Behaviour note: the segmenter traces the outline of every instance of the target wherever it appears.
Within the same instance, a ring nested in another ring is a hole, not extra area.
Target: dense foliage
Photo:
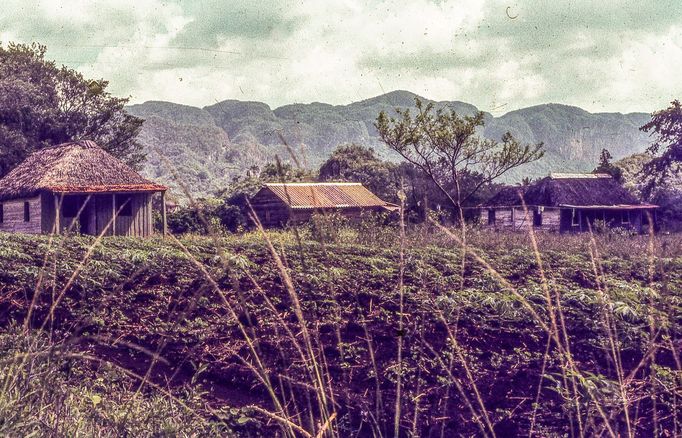
[[[659,225],[666,231],[680,231],[682,226],[682,175],[679,171],[680,164],[673,164],[667,176],[660,175],[652,186],[652,177],[647,169],[654,158],[649,154],[644,153],[634,155],[615,162],[613,166],[621,170],[623,185],[642,200],[659,206],[655,214]]]
[[[37,44],[27,45],[10,43],[6,47],[0,46],[0,178],[33,152],[41,148],[74,140],[93,140],[109,152],[133,166],[139,166],[144,158],[141,144],[135,140],[143,121],[123,111],[128,99],[112,97],[106,90],[108,83],[103,80],[87,80],[78,72],[45,59],[46,48]]]
[[[22,323],[31,308],[31,326],[50,329],[52,343],[64,342],[79,351],[133,371],[176,394],[188,385],[205,390],[201,398],[214,408],[255,406],[243,417],[241,434],[248,436],[273,427],[290,436],[287,420],[315,435],[322,427],[325,415],[334,415],[326,435],[392,436],[394,407],[400,407],[399,426],[405,435],[428,436],[478,435],[528,436],[531,428],[539,436],[620,434],[637,436],[674,435],[679,418],[680,386],[679,350],[682,333],[682,268],[678,240],[656,239],[652,260],[647,253],[647,239],[599,236],[597,255],[588,236],[539,236],[543,267],[529,248],[528,236],[487,234],[468,238],[482,260],[471,256],[461,289],[459,253],[446,235],[409,234],[402,274],[397,235],[347,231],[335,244],[299,242],[292,233],[271,233],[274,253],[258,233],[225,239],[189,238],[179,242],[114,238],[95,244],[94,240],[0,235],[0,291],[2,324]],[[545,286],[561,305],[565,342],[549,342],[544,328],[555,309],[547,305]],[[60,398],[44,410],[68,409],[78,399]],[[100,386],[96,391],[107,409],[114,389]],[[206,422],[221,422],[221,417],[199,409]],[[147,397],[154,397],[154,386],[144,385]],[[570,370],[563,348],[570,345]],[[400,396],[395,392],[398,375],[402,383]],[[259,407],[277,415],[277,419],[255,409]],[[402,360],[398,360],[398,342],[402,344]],[[312,370],[320,371],[321,385]],[[613,340],[618,352],[614,363]]]
[[[319,181],[345,181],[360,182],[372,192],[385,201],[397,203],[397,193],[400,188],[400,177],[398,173],[398,167],[395,163],[383,160],[378,157],[373,149],[357,144],[340,145],[319,168]]]
[[[654,141],[647,150],[655,157],[646,165],[644,169],[651,180],[646,190],[655,189],[657,183],[669,176],[671,172],[679,172],[679,166],[682,161],[682,106],[678,100],[674,100],[668,108],[655,112],[649,122],[641,127],[641,130],[649,133],[654,137]]]

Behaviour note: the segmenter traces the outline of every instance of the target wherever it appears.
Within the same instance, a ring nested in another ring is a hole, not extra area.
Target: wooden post
[[[163,229],[162,233],[164,237],[167,235],[167,216],[166,197],[166,193],[164,190],[161,195],[162,212],[162,217]]]
[[[60,234],[61,230],[60,229],[60,207],[59,196],[55,192],[54,196],[55,218],[54,228],[55,232],[54,234]]]
[[[117,217],[116,205],[115,198],[116,200],[116,195],[112,193],[112,221],[111,228],[112,226],[111,232],[112,230],[111,235],[114,236],[116,235],[116,215]]]

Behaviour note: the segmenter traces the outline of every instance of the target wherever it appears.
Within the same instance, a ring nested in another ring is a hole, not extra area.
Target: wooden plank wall
[[[100,194],[91,196],[87,206],[83,209],[81,216],[88,215],[86,234],[98,235],[104,231],[107,226],[110,226],[104,235],[133,236],[147,237],[153,233],[152,207],[151,201],[152,193],[144,193],[140,194],[131,194],[132,210],[132,216],[117,216],[115,223],[115,232],[111,224],[113,209],[113,194]],[[53,194],[49,193],[42,196],[43,216],[42,232],[47,234],[53,232],[55,203]],[[64,233],[69,229],[76,218],[63,217],[63,211],[60,211],[60,233]],[[80,227],[74,227],[71,232],[81,232]],[[86,201],[87,196],[82,196],[81,203]]]
[[[252,206],[262,225],[266,227],[283,225],[288,222],[290,212],[288,207],[279,197],[268,191],[262,191],[255,197],[251,201]]]
[[[358,223],[372,214],[378,212],[383,212],[384,210],[380,208],[328,208],[324,209],[299,209],[292,211],[291,222],[298,223],[302,223],[310,220],[313,215],[339,215],[351,223]]]
[[[151,194],[142,193],[144,194],[134,194],[130,197],[132,204],[132,216],[117,216],[116,220],[115,235],[120,236],[133,236],[146,237],[152,234],[152,221],[151,198]]]
[[[44,234],[50,234],[54,232],[55,207],[54,200],[54,195],[51,193],[44,193],[39,197],[41,198],[42,212],[42,223],[41,232]]]
[[[3,210],[3,221],[0,225],[0,231],[11,232],[19,232],[31,234],[40,234],[42,230],[42,205],[40,195],[36,197],[6,201],[1,203]],[[30,220],[27,222],[24,221],[24,205],[25,201],[29,203]]]
[[[528,207],[528,218],[524,209],[520,207],[511,208],[495,208],[495,223],[491,225],[488,224],[488,209],[482,209],[479,220],[483,228],[513,231],[528,231],[529,227],[533,227],[533,213],[537,207]],[[560,209],[554,208],[545,208],[541,213],[542,217],[542,225],[533,228],[538,231],[560,231]]]

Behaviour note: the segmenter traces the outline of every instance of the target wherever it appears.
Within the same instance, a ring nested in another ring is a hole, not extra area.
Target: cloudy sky
[[[682,0],[528,0],[524,1],[470,0],[333,0],[166,0],[3,0],[0,16],[0,41],[40,42],[48,46],[48,56],[91,77],[109,79],[112,93],[131,97],[131,101],[164,100],[204,107],[224,99],[259,100],[276,107],[287,103],[316,101],[343,104],[402,88],[435,100],[463,100],[498,114],[529,105],[552,102],[576,105],[591,111],[651,111],[665,107],[671,99],[682,97]]]

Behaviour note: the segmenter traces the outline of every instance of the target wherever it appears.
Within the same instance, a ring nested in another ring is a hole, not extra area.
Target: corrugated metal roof
[[[382,200],[371,192],[360,183],[352,183],[343,182],[339,183],[268,183],[263,190],[269,190],[293,209],[340,208],[392,207],[393,205]]]

